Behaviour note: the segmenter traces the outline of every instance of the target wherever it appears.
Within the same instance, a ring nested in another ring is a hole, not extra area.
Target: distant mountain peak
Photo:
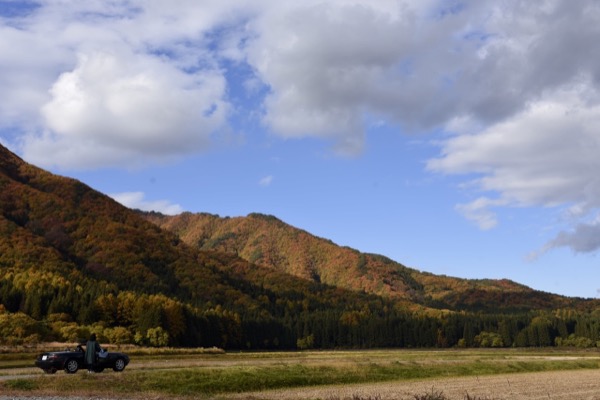
[[[365,292],[425,307],[460,310],[528,310],[533,308],[556,308],[571,304],[571,300],[561,296],[540,292],[506,279],[497,280],[489,279],[471,280],[437,275],[412,269],[382,255],[362,253],[356,250],[336,245],[331,240],[319,238],[305,231],[289,225],[274,216],[252,213],[245,217],[222,218],[216,215],[186,213],[178,216],[163,216],[157,218],[147,214],[146,218],[164,228],[176,233],[184,242],[199,249],[230,253],[241,257],[252,263],[287,273],[312,282],[321,283],[358,292]]]

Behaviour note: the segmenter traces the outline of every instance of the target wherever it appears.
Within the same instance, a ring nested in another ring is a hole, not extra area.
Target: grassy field
[[[546,349],[522,350],[395,350],[234,353],[206,352],[195,350],[168,350],[158,351],[130,349],[131,363],[123,373],[106,372],[92,375],[81,372],[71,376],[59,371],[56,375],[46,376],[31,366],[34,358],[33,353],[20,353],[0,354],[0,392],[12,393],[63,395],[85,395],[139,398],[151,396],[160,397],[228,397],[232,395],[276,389],[306,387],[326,385],[427,380],[443,378],[530,372],[600,369],[600,352],[590,351]],[[2,379],[10,374],[10,379]]]

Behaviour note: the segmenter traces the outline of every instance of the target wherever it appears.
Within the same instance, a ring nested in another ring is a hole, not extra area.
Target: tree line
[[[318,291],[335,289],[301,288],[276,295],[267,288],[253,288],[255,303],[240,302],[235,297],[221,304],[187,302],[161,294],[149,294],[120,290],[110,283],[87,280],[72,282],[52,273],[30,271],[26,274],[7,273],[0,281],[0,344],[20,344],[54,340],[72,342],[84,339],[94,331],[104,343],[124,344],[128,343],[153,346],[216,347],[227,349],[292,349],[373,348],[526,347],[557,346],[600,347],[600,320],[597,313],[571,310],[542,311],[508,314],[490,314],[467,312],[408,311],[382,298],[366,295],[359,301],[350,301],[341,294],[324,296]]]

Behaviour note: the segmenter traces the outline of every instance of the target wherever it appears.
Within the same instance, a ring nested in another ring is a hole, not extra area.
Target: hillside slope
[[[251,214],[247,217],[223,218],[214,215],[185,213],[171,217],[149,212],[147,219],[176,234],[185,242],[202,250],[214,250],[237,255],[250,262],[282,271],[304,279],[354,290],[412,300],[416,300],[424,288],[412,277],[413,270],[380,256],[362,254],[355,250],[341,247],[328,240],[318,238],[302,230],[291,227],[274,217],[260,214]]]
[[[486,346],[547,346],[556,343],[594,344],[598,339],[596,312],[588,312],[599,303],[540,293],[508,281],[473,281],[437,276],[410,269],[381,256],[365,254],[310,235],[269,216],[254,214],[244,218],[224,218],[186,213],[173,218],[130,210],[74,179],[57,176],[28,164],[0,145],[0,344],[33,343],[42,340],[77,341],[95,331],[102,342],[142,344],[156,346],[213,346],[242,349],[346,348]],[[156,223],[172,230],[161,229]]]
[[[514,311],[594,306],[595,302],[588,302],[537,291],[508,280],[471,280],[435,275],[410,268],[380,255],[366,254],[350,248],[338,246],[332,242],[286,224],[275,217],[259,214],[251,214],[246,217],[222,218],[218,216],[204,213],[197,214],[185,213],[175,216],[167,216],[157,213],[144,213],[146,219],[176,234],[186,243],[203,250],[212,250],[234,254],[250,262],[288,273],[301,278],[355,291],[368,293],[439,309],[483,311]]]
[[[309,282],[269,268],[259,268],[238,257],[213,251],[201,251],[185,244],[174,234],[161,229],[108,197],[73,179],[54,175],[27,163],[0,145],[0,319],[4,324],[0,330],[0,342],[10,337],[17,341],[24,340],[28,332],[40,336],[66,339],[90,329],[105,330],[110,333],[121,332],[125,342],[141,337],[137,342],[181,345],[254,346],[273,346],[275,342],[285,347],[296,346],[296,326],[302,313],[333,310],[337,313],[373,307],[374,312],[380,312],[385,304],[376,298]],[[167,333],[164,340],[156,339],[156,332]],[[21,312],[33,321],[17,315]],[[286,326],[281,320],[287,316]]]

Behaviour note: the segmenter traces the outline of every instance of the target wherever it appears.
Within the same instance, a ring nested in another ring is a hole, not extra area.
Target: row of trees
[[[439,317],[422,316],[400,312],[389,312],[384,315],[364,314],[357,312],[323,311],[302,315],[279,332],[288,332],[298,348],[332,348],[431,347],[443,348],[456,347],[536,347],[555,346],[600,347],[600,320],[593,314],[554,312],[534,312],[511,315],[492,315],[465,313],[454,313]],[[254,335],[260,334],[260,324],[254,324]],[[260,343],[252,342],[253,347],[260,347]],[[281,337],[288,338],[280,335],[277,339],[282,342]],[[289,340],[284,340],[285,344],[290,345]]]
[[[0,281],[0,340],[5,344],[30,343],[49,340],[78,341],[95,332],[103,342],[119,344],[132,343],[154,346],[190,346],[254,349],[423,347],[488,347],[567,346],[592,347],[600,343],[600,318],[594,313],[563,310],[552,312],[533,312],[517,314],[448,313],[435,316],[407,312],[379,298],[368,298],[371,302],[320,303],[306,293],[290,291],[285,298],[264,295],[258,296],[261,306],[232,302],[226,306],[207,304],[202,308],[161,294],[142,294],[131,291],[119,291],[110,285],[83,281],[78,284],[60,280],[42,286],[41,281],[56,279],[48,274],[26,282],[13,275]]]

